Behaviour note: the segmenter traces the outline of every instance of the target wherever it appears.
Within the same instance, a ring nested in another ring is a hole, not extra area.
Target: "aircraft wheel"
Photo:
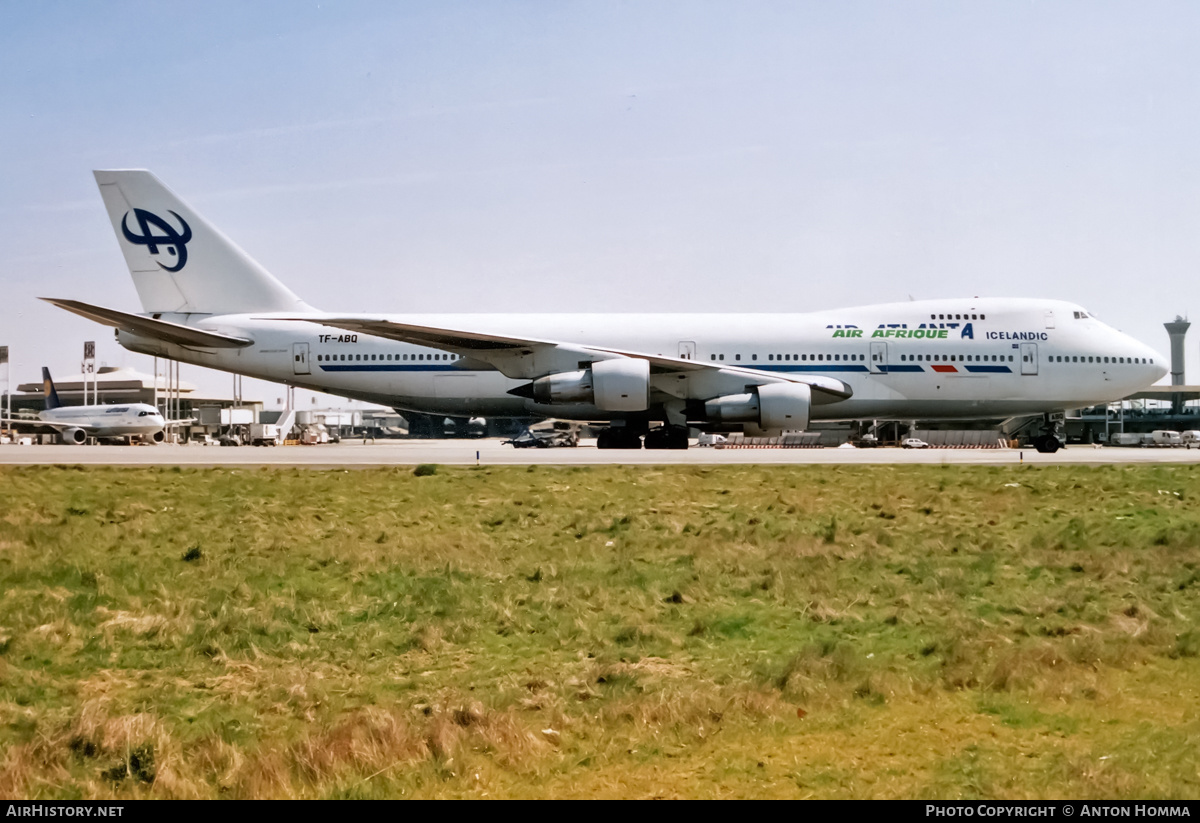
[[[670,448],[670,432],[664,427],[650,430],[644,437],[644,449],[665,449]]]
[[[670,433],[668,448],[678,450],[685,450],[689,448],[689,444],[688,429],[681,427],[673,427]]]
[[[638,432],[626,430],[620,432],[617,437],[618,444],[615,448],[630,450],[634,450],[641,449],[643,445],[641,436]]]
[[[646,449],[686,449],[688,445],[688,430],[682,426],[665,426],[661,428],[656,428],[646,435]],[[653,436],[655,445],[650,445],[650,440]]]
[[[1058,438],[1052,435],[1042,435],[1034,439],[1034,445],[1037,452],[1055,454],[1061,447],[1061,443]]]
[[[642,449],[642,442],[640,433],[636,431],[630,431],[624,427],[619,428],[609,428],[601,431],[597,437],[597,449]],[[655,446],[648,446],[649,449]]]
[[[652,430],[645,435],[644,444],[645,449],[687,449],[689,445],[687,429],[683,427],[669,426],[663,426]]]

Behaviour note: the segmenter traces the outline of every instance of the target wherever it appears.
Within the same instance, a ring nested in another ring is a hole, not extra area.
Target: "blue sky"
[[[70,297],[136,311],[137,301],[90,174],[93,168],[148,167],[306,300],[321,307],[351,311],[482,311],[541,310],[650,311],[802,311],[918,297],[1040,296],[1080,301],[1110,323],[1165,351],[1162,322],[1191,309],[1200,262],[1200,56],[1200,6],[1193,3],[672,2],[46,3],[0,1],[0,343],[11,345],[19,379],[32,379],[40,365],[73,372],[83,339],[97,339],[102,360],[148,369],[149,360],[120,350],[105,330],[34,300],[39,295]],[[229,378],[184,366],[184,379],[224,392]],[[272,401],[280,392],[263,385],[248,392]],[[1194,333],[1190,383],[1200,374]]]

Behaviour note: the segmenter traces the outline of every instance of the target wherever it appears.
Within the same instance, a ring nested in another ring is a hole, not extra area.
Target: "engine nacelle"
[[[716,423],[728,423],[757,422],[760,414],[760,408],[757,393],[751,392],[742,394],[722,396],[705,402],[704,407],[706,420]]]
[[[809,424],[811,404],[811,389],[807,384],[795,383],[776,383],[759,386],[758,391],[760,406],[760,424],[763,428],[802,431],[806,430]]]
[[[719,397],[705,402],[705,414],[708,420],[715,423],[752,423],[768,430],[781,429],[802,431],[808,429],[811,404],[811,390],[808,385],[796,383],[774,383],[757,386],[747,393]]]
[[[644,411],[649,408],[650,388],[649,361],[632,358],[621,358],[594,362],[591,369],[593,375],[595,404],[604,411],[618,411],[629,412]]]
[[[594,395],[592,370],[587,369],[577,371],[552,374],[535,380],[532,384],[532,396],[536,403],[549,405],[579,403],[592,403]]]
[[[76,427],[70,427],[61,431],[60,435],[64,443],[79,445],[85,444],[88,435],[84,429]]]
[[[531,397],[537,403],[545,405],[590,404],[604,411],[634,412],[647,410],[649,406],[650,385],[648,360],[621,358],[594,362],[586,369],[549,375],[538,379],[528,386],[511,393]]]

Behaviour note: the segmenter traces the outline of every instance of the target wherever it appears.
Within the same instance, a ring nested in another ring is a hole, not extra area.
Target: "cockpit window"
[[[1089,314],[1085,311],[1074,311],[1074,319],[1089,319]]]

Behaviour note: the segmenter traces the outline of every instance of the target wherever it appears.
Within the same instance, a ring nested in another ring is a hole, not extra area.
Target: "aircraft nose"
[[[1130,377],[1136,379],[1140,387],[1145,387],[1156,383],[1170,372],[1169,359],[1151,347],[1123,332],[1117,332],[1120,336],[1119,345],[1120,349],[1133,354],[1141,361],[1135,371],[1128,373]]]
[[[1170,372],[1169,359],[1149,346],[1142,345],[1144,356],[1148,363],[1148,369],[1152,383],[1159,381]]]
[[[1155,367],[1155,374],[1154,381],[1156,382],[1166,376],[1170,370],[1168,365],[1166,365],[1167,360],[1160,354],[1155,353],[1155,355],[1152,359]]]

